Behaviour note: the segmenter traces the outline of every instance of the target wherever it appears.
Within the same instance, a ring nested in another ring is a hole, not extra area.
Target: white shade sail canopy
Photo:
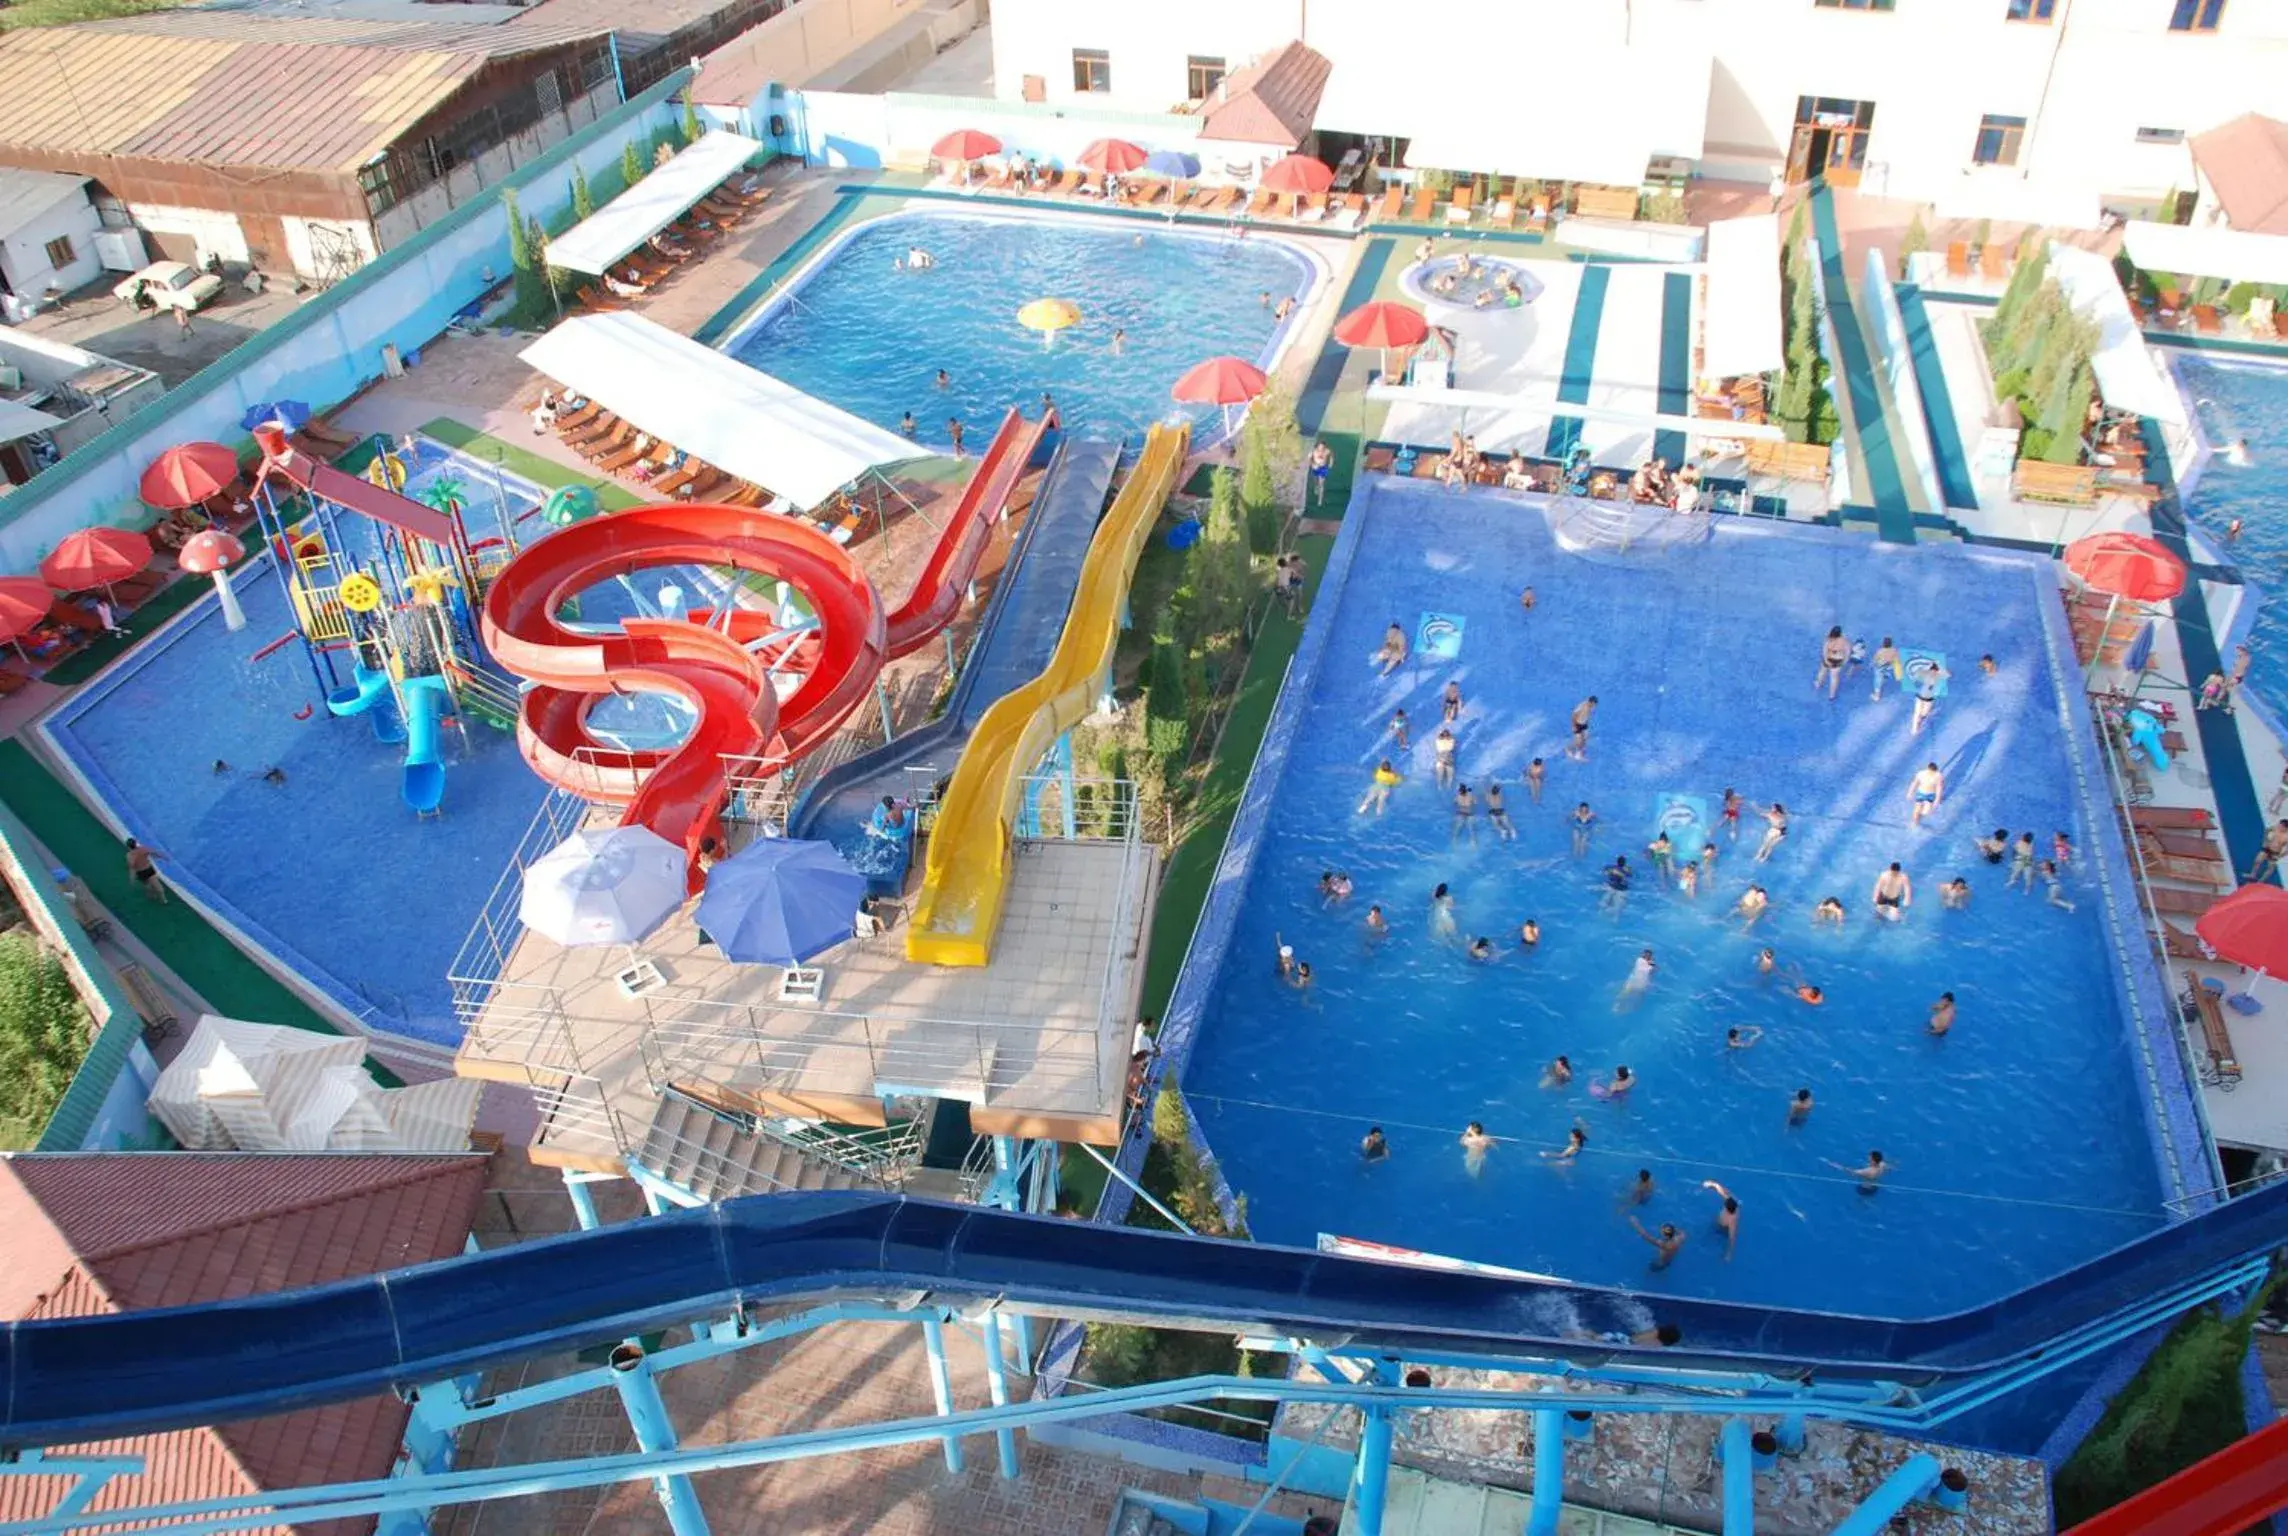
[[[2238,231],[2223,227],[2198,228],[2133,220],[2124,227],[2125,250],[2138,268],[2148,271],[2266,284],[2288,284],[2288,236]]]
[[[2048,273],[2057,280],[2071,309],[2096,323],[2101,337],[2091,365],[2099,393],[2107,406],[2173,424],[2185,423],[2183,399],[2143,339],[2109,259],[2095,253],[2055,242],[2048,252]]]
[[[1707,228],[1707,279],[1701,375],[1711,380],[1776,371],[1784,365],[1778,216],[1767,214],[1712,222]]]
[[[1393,122],[1388,132],[1411,139],[1404,161],[1409,168],[1510,174],[1624,187],[1640,185],[1655,154],[1698,159],[1704,146],[1711,64],[1706,48],[1684,45],[1673,48],[1638,47],[1629,51],[1637,86],[1593,70],[1539,69],[1521,81],[1517,57],[1495,50],[1453,49],[1438,90],[1408,93],[1404,104],[1392,102],[1386,115],[1413,121]]]
[[[546,260],[553,267],[600,274],[658,233],[767,147],[737,133],[710,131],[605,206],[547,245]]]
[[[1555,381],[1535,381],[1533,388],[1509,392],[1372,383],[1365,393],[1370,401],[1502,413],[1527,410],[1545,412],[1554,418],[1642,426],[1655,430],[1675,431],[1695,438],[1717,438],[1741,441],[1785,441],[1785,430],[1774,424],[1671,414],[1618,407],[1560,402],[1556,397]]]
[[[622,311],[578,316],[564,321],[522,352],[523,361],[579,395],[594,399],[639,429],[736,476],[767,488],[802,510],[813,507],[876,467],[920,457],[916,444],[638,315]]]
[[[0,398],[0,442],[12,441],[63,425],[62,419],[41,410],[12,401]]]

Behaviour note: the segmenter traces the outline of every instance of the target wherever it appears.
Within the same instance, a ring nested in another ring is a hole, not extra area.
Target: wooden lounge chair
[[[1455,185],[1446,212],[1446,221],[1451,224],[1467,224],[1471,219],[1475,187],[1470,183],[1465,182]]]
[[[571,411],[561,413],[556,417],[554,425],[558,436],[563,438],[596,419],[601,412],[601,406],[591,400]]]
[[[2224,892],[2232,890],[2238,882],[2228,865],[2148,851],[2142,856],[2145,867],[2153,876],[2187,885],[2202,886]]]
[[[1984,278],[1993,281],[2005,281],[2011,264],[2009,251],[2001,243],[1989,240],[1980,250],[1979,271]]]
[[[1250,196],[1244,210],[1249,217],[1261,216],[1270,212],[1276,200],[1277,194],[1268,190],[1257,188]]]
[[[988,175],[982,185],[987,190],[999,191],[1008,189],[1011,179],[1011,168],[1008,162],[1004,161],[989,169]]]
[[[2207,1070],[2202,1073],[2203,1081],[2228,1090],[2240,1080],[2242,1073],[2223,1013],[2221,996],[2204,985],[2196,973],[2188,968],[2184,973],[2188,991],[2181,1000],[2194,1011],[2208,1058]]]
[[[1366,216],[1366,202],[1360,193],[1341,194],[1333,200],[1332,223],[1340,227],[1355,230],[1363,227]]]
[[[607,293],[600,292],[592,285],[583,285],[576,291],[576,299],[580,306],[591,311],[606,312],[621,310],[627,307],[626,301]]]
[[[688,456],[682,465],[652,481],[652,490],[663,496],[673,496],[698,479],[706,467],[704,461]]]
[[[2215,958],[2196,936],[2177,926],[2164,920],[2161,924],[2161,935],[2165,950],[2169,957],[2174,959],[2208,961]]]
[[[2170,886],[2149,885],[2148,894],[2156,911],[2171,915],[2197,918],[2207,912],[2220,899],[2213,892],[2185,890]]]
[[[1073,195],[1078,191],[1087,173],[1078,168],[1065,171],[1057,183],[1051,190],[1058,195]]]
[[[696,476],[673,493],[680,499],[699,501],[706,500],[717,490],[730,484],[730,477],[712,466],[701,464]]]
[[[616,415],[607,411],[602,411],[574,429],[560,433],[560,440],[567,446],[577,449],[587,443],[600,439],[621,424]]]
[[[2131,822],[2138,830],[2205,830],[2216,825],[2212,812],[2200,807],[2175,807],[2137,806],[2130,809]]]
[[[624,420],[617,420],[612,430],[602,436],[573,446],[584,457],[594,462],[616,453],[627,445],[635,435],[633,427]]]
[[[1375,206],[1375,216],[1379,219],[1396,219],[1400,214],[1405,189],[1401,183],[1393,182],[1384,188],[1380,199]]]
[[[1514,197],[1504,196],[1497,199],[1488,212],[1487,221],[1490,227],[1507,230],[1513,228],[1515,223],[1516,203]]]
[[[1968,244],[1964,241],[1953,241],[1946,247],[1946,271],[1951,278],[1966,279],[1971,275],[1971,267]]]
[[[1413,222],[1421,223],[1429,221],[1435,201],[1435,190],[1425,185],[1416,188],[1408,210],[1408,217]]]

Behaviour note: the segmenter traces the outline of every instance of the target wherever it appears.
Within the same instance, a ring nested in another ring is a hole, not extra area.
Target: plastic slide
[[[527,761],[544,779],[588,798],[626,804],[625,824],[641,824],[695,853],[727,799],[725,759],[772,772],[818,745],[863,701],[885,661],[924,642],[957,611],[988,537],[1045,429],[1011,410],[978,464],[907,602],[893,616],[851,554],[809,524],[751,508],[698,504],[654,505],[597,517],[562,528],[528,546],[492,581],[480,623],[486,647],[503,668],[538,685],[524,694],[517,733]],[[777,628],[769,611],[733,610],[720,628],[684,619],[627,618],[616,635],[572,630],[556,618],[568,600],[587,587],[643,569],[681,565],[720,565],[785,581],[808,597],[819,624],[808,670],[790,696],[781,699],[766,660],[747,647]],[[590,697],[628,688],[672,693],[693,707],[696,723],[685,741],[662,750],[617,747],[589,735],[583,720]]]
[[[1025,779],[1056,738],[1093,708],[1116,644],[1134,566],[1152,526],[1180,480],[1189,444],[1189,427],[1153,426],[1139,460],[1091,542],[1066,626],[1047,667],[1028,684],[1003,696],[985,713],[958,764],[931,833],[924,885],[907,931],[906,954],[917,962],[977,966],[988,964],[1011,870],[1012,830]]]
[[[418,814],[434,813],[442,802],[446,771],[438,756],[438,738],[442,720],[451,713],[451,696],[442,677],[431,675],[407,679],[402,686],[405,699],[407,748],[404,763],[401,792],[404,803]]]
[[[386,744],[397,744],[406,740],[406,732],[400,720],[389,677],[386,672],[358,664],[353,666],[353,684],[332,690],[327,699],[328,711],[336,717],[368,715],[376,740]]]
[[[984,712],[994,700],[1022,685],[1048,665],[1067,618],[1088,546],[1109,494],[1120,448],[1116,439],[1066,438],[1044,476],[945,709],[938,718],[826,773],[813,784],[793,816],[789,835],[830,840],[869,878],[902,881],[911,849],[910,839],[891,840],[869,835],[865,826],[884,794],[907,792],[926,775],[950,773]]]
[[[332,467],[289,446],[286,432],[274,424],[256,428],[253,434],[265,457],[262,475],[275,475],[328,501],[450,549],[456,545],[457,529],[452,519],[443,512]]]
[[[2278,1420],[2106,1512],[2071,1528],[2066,1536],[2235,1536],[2244,1531],[2263,1528],[2267,1518],[2288,1506],[2288,1420]]]
[[[1391,1264],[1260,1243],[1212,1240],[864,1192],[775,1193],[669,1213],[303,1291],[254,1295],[200,1306],[9,1323],[0,1332],[0,1442],[20,1449],[156,1433],[349,1400],[651,1332],[722,1310],[925,1291],[935,1306],[981,1301],[1034,1312],[1119,1317],[1230,1332],[1343,1339],[1356,1349],[1753,1372],[1826,1385],[1864,1381],[1922,1389],[1922,1400],[1962,1387],[1978,1402],[2000,1374],[2067,1363],[2260,1276],[2288,1232],[2288,1182],[2275,1182],[1989,1303],[1937,1318],[1897,1319],[1798,1311]],[[1647,1306],[1681,1332],[1676,1347],[1626,1344]],[[2225,1487],[2230,1468],[2203,1463],[2176,1482],[2177,1496]],[[2218,1532],[2226,1525],[2147,1526],[2130,1523],[2096,1530]],[[2288,1478],[2280,1463],[2250,1481]]]

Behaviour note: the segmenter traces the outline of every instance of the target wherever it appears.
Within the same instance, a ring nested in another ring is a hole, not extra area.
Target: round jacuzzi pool
[[[1477,310],[1496,310],[1521,307],[1538,297],[1544,285],[1522,263],[1487,257],[1476,253],[1462,253],[1417,263],[1401,274],[1400,284],[1407,296],[1419,302]]]

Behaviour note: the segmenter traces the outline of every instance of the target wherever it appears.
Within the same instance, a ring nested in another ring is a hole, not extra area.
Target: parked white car
[[[179,261],[160,261],[121,281],[112,289],[115,298],[123,302],[132,302],[137,284],[146,285],[146,293],[162,308],[196,310],[223,290],[223,278]]]

